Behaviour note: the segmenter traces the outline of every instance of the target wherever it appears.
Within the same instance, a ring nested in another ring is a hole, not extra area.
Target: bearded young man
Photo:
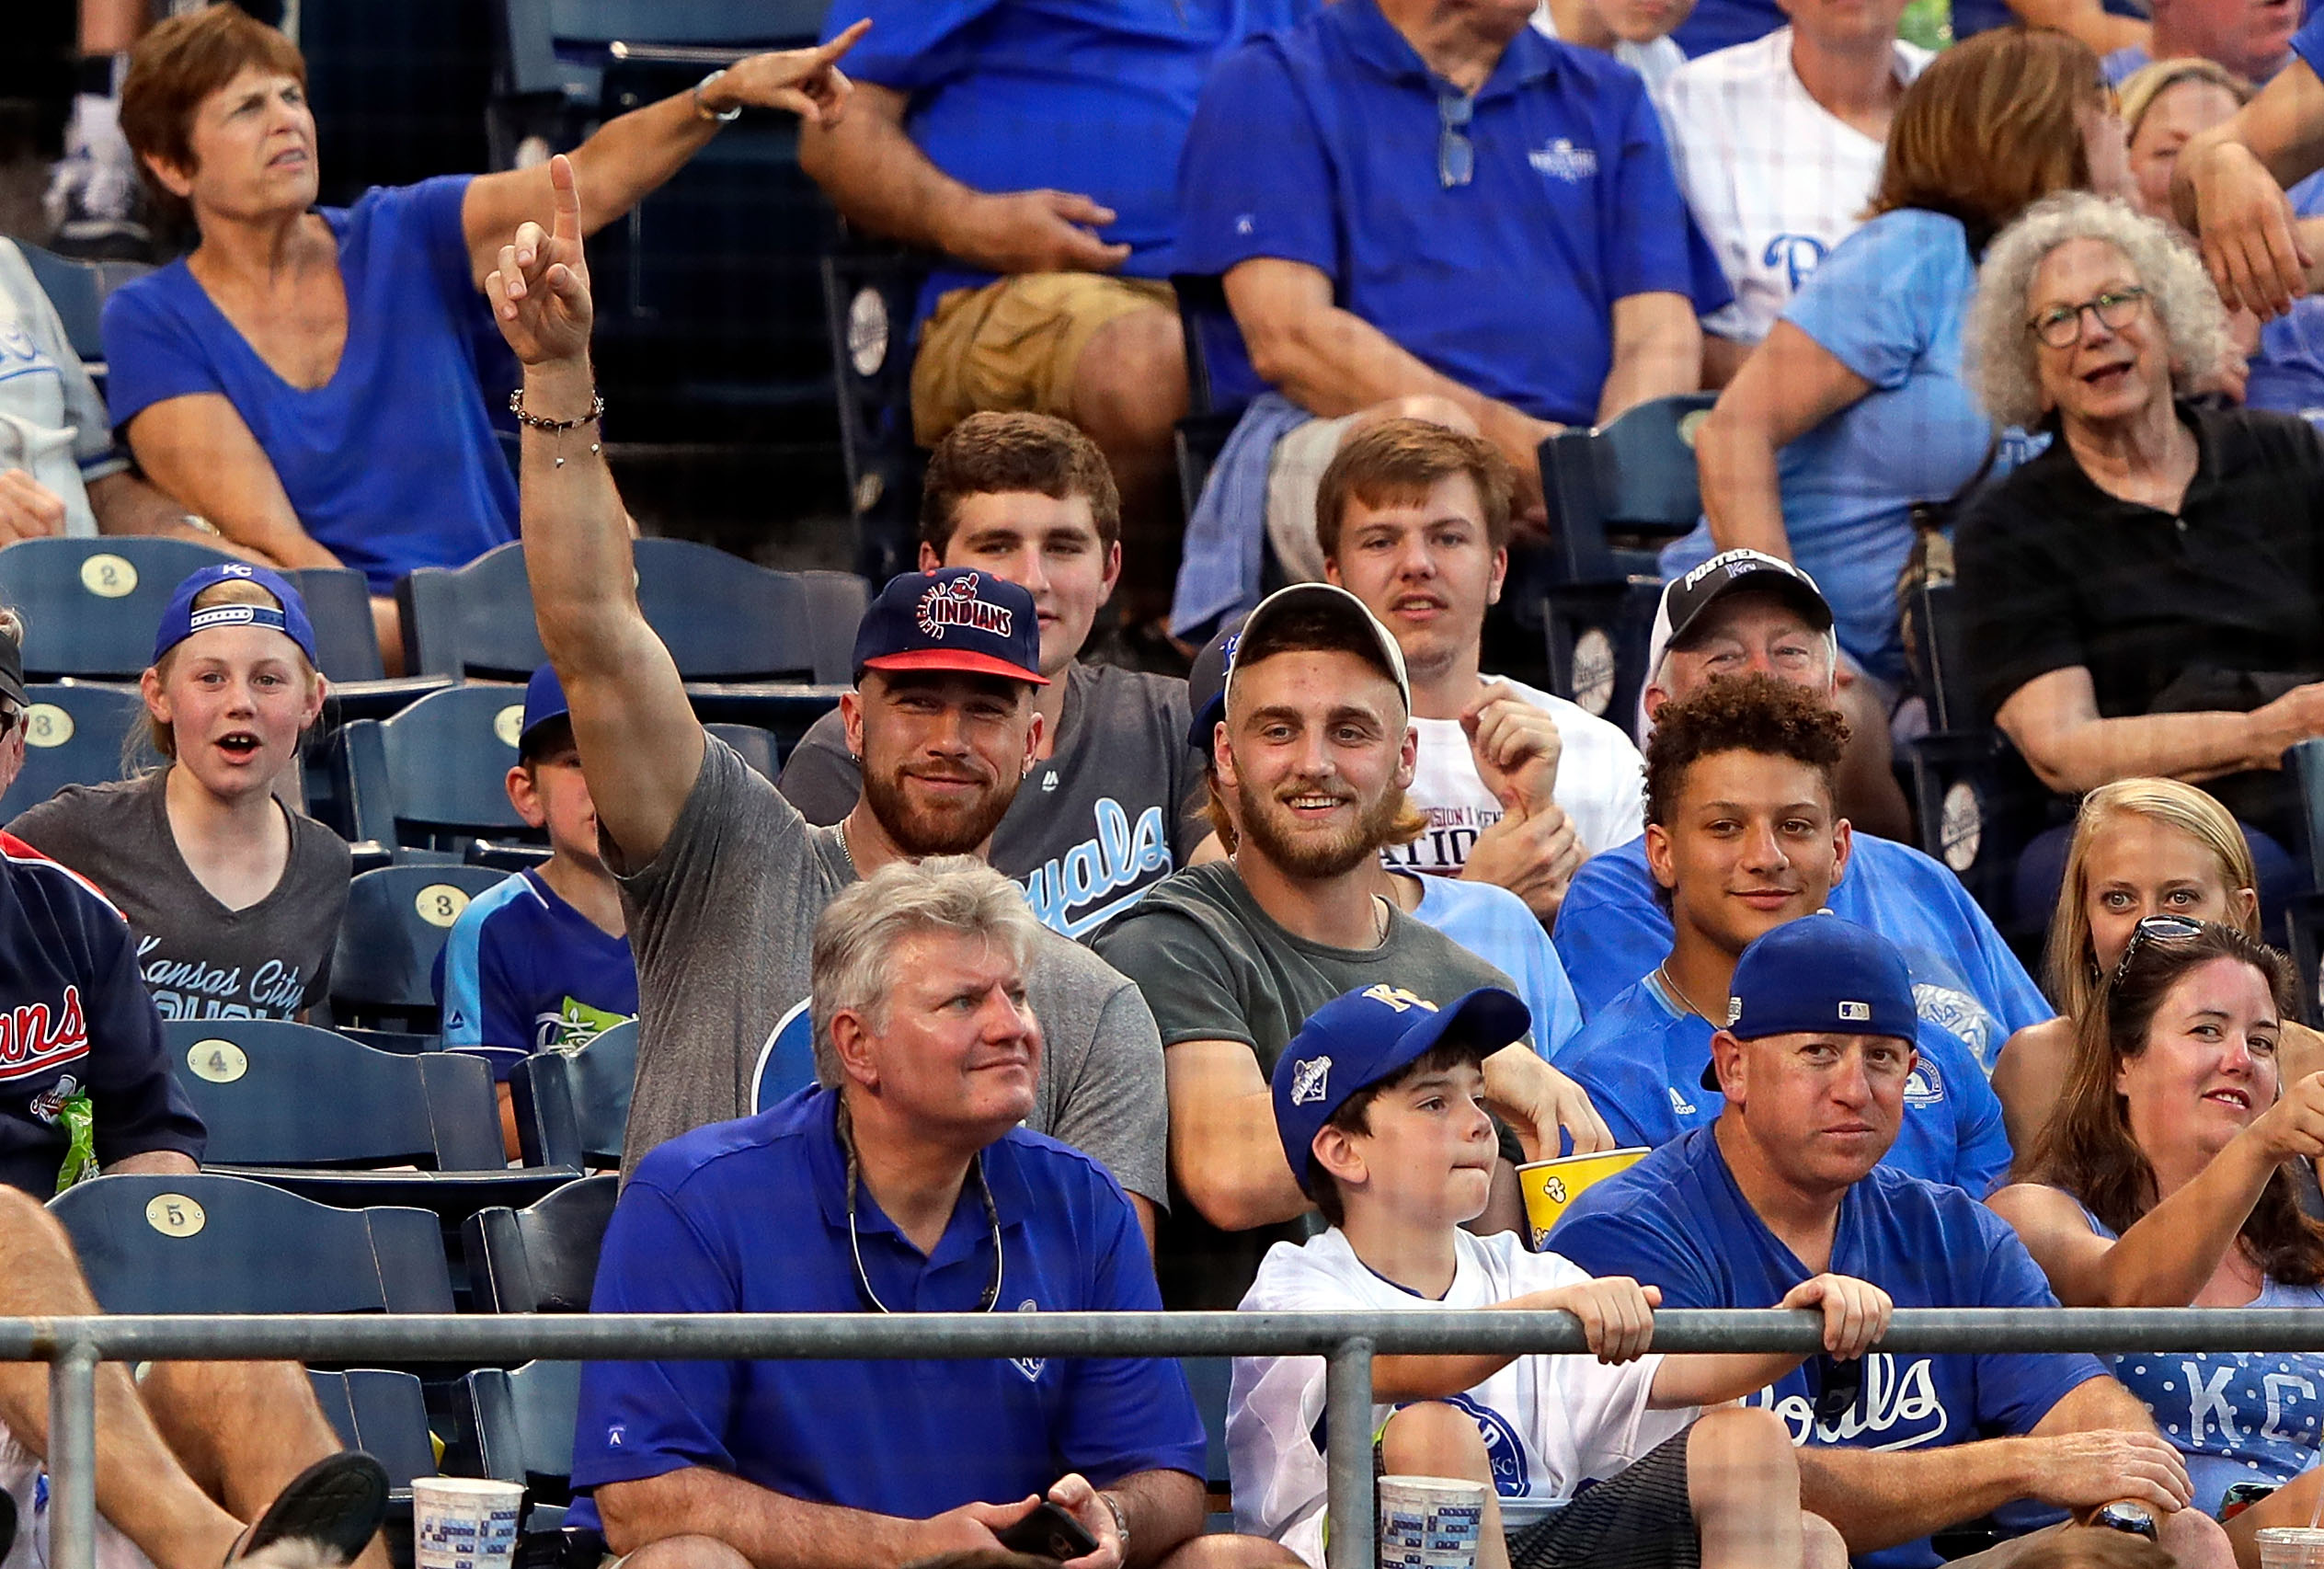
[[[1231,856],[1168,878],[1098,934],[1098,952],[1139,984],[1162,1027],[1169,1096],[1171,1182],[1181,1198],[1162,1232],[1157,1263],[1166,1306],[1231,1309],[1242,1297],[1267,1246],[1303,1232],[1312,1207],[1291,1173],[1276,1132],[1269,1077],[1285,1046],[1316,1008],[1347,991],[1378,988],[1405,1008],[1426,1011],[1480,986],[1511,986],[1501,972],[1380,896],[1379,849],[1403,832],[1415,750],[1407,683],[1398,643],[1354,595],[1326,584],[1299,584],[1255,608],[1238,637],[1213,743],[1220,784],[1234,795],[1239,839]],[[1486,1097],[1531,1154],[1556,1151],[1562,1126],[1581,1151],[1610,1147],[1604,1126],[1576,1087],[1540,1059],[1528,1038],[1484,1059]]]

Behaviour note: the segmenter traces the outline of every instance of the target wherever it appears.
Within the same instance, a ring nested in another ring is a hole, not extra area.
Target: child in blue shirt
[[[609,1026],[635,1017],[638,1009],[636,977],[616,882],[600,856],[596,814],[576,749],[565,696],[552,669],[543,665],[528,681],[517,762],[505,781],[510,800],[527,824],[545,829],[553,853],[541,866],[521,872],[470,902],[454,924],[435,972],[443,1015],[442,1046],[487,1058],[498,1082],[505,1134],[512,1157],[517,1150],[508,1078],[513,1063],[538,1050],[577,1051]]]
[[[1485,1208],[1497,1141],[1483,1103],[1480,1058],[1526,1035],[1529,1011],[1510,992],[1483,987],[1441,1007],[1383,983],[1344,995],[1317,1011],[1285,1049],[1272,1076],[1276,1124],[1292,1169],[1332,1228],[1303,1244],[1276,1243],[1240,1307],[1259,1312],[1444,1307],[1572,1312],[1595,1355],[1381,1357],[1373,1365],[1375,1458],[1389,1472],[1472,1479],[1488,1488],[1478,1569],[1551,1569],[1597,1562],[1618,1548],[1624,1564],[1684,1566],[1837,1564],[1845,1556],[1836,1532],[1800,1511],[1798,1463],[1780,1425],[1761,1410],[1693,1411],[1737,1397],[1799,1366],[1798,1356],[1647,1356],[1658,1293],[1628,1278],[1595,1278],[1559,1255],[1529,1254],[1515,1232],[1477,1237],[1462,1228]],[[1322,1569],[1326,1468],[1316,1432],[1323,1403],[1323,1363],[1317,1357],[1240,1357],[1235,1360],[1226,1431],[1239,1529],[1277,1540]],[[1886,1295],[1860,1281],[1822,1275],[1796,1286],[1782,1305],[1822,1308],[1832,1356],[1860,1357],[1887,1325]]]

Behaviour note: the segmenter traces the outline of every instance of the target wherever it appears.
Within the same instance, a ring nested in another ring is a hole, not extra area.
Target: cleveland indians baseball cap
[[[316,662],[315,636],[300,592],[285,577],[265,567],[237,561],[220,563],[197,569],[177,586],[158,624],[152,661],[157,664],[169,650],[198,632],[223,625],[258,625],[285,633],[313,664]],[[220,583],[237,579],[256,584],[276,599],[277,606],[243,603],[214,604],[196,611],[192,603],[201,592]]]
[[[854,674],[859,682],[864,670],[944,670],[1000,676],[1035,685],[1048,684],[1039,671],[1040,633],[1036,607],[1028,590],[979,568],[945,568],[929,572],[906,572],[890,580],[866,610],[860,624],[853,656]]]
[[[1879,933],[1826,910],[1778,925],[1753,941],[1738,958],[1731,980],[1725,1030],[1741,1041],[1802,1032],[1895,1037],[1911,1043],[1918,1039],[1918,1018],[1909,969],[1897,946]],[[1702,1087],[1719,1089],[1714,1064],[1704,1071]]]
[[[1815,630],[1827,633],[1835,623],[1832,611],[1813,578],[1790,562],[1752,549],[1737,549],[1716,555],[1664,586],[1650,638],[1648,671],[1656,670],[1667,647],[1685,647],[1707,612],[1723,598],[1740,591],[1773,592],[1795,609]]]
[[[1475,1048],[1482,1058],[1524,1037],[1531,1025],[1529,1008],[1510,991],[1490,987],[1472,990],[1442,1007],[1401,988],[1381,984],[1343,994],[1317,1010],[1282,1051],[1271,1077],[1275,1116],[1287,1160],[1303,1192],[1311,1197],[1312,1141],[1335,1112],[1359,1091],[1397,1074],[1448,1037]]]

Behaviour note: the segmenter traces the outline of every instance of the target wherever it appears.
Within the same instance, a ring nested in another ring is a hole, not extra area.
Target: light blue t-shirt
[[[1895,597],[1895,582],[1912,546],[1911,504],[1950,499],[1975,475],[1991,444],[1993,429],[1962,375],[1962,332],[1976,274],[1962,223],[1931,212],[1906,208],[1873,218],[1834,248],[1781,313],[1873,390],[1792,442],[1778,454],[1780,503],[1794,561],[1815,578],[1833,610],[1840,646],[1860,667],[1885,682],[1900,683],[1906,674]],[[1714,554],[1705,522],[1664,550],[1660,570],[1667,581]],[[2003,452],[1993,466],[1996,476],[2009,466]]]
[[[1536,917],[1518,896],[1497,886],[1438,876],[1418,876],[1423,894],[1414,917],[1506,974],[1532,1014],[1533,1040],[1540,1054],[1553,1062],[1583,1026],[1580,1005],[1556,950]]]
[[[1712,1060],[1712,1026],[1704,1018],[1678,1005],[1652,973],[1597,1013],[1560,1059],[1560,1068],[1583,1086],[1620,1146],[1658,1147],[1716,1120],[1725,1104],[1722,1092],[1702,1087],[1703,1071]],[[1999,1103],[1975,1055],[1958,1036],[1924,1018],[1918,1031],[1919,1058],[1906,1082],[1899,1133],[1883,1163],[1927,1180],[1959,1186],[1980,1199],[2006,1175],[2011,1158]]]
[[[2055,1014],[1990,921],[1947,868],[1911,846],[1858,832],[1843,876],[1826,897],[1831,911],[1888,938],[1906,957],[1919,1015],[1965,1042],[1987,1071],[2009,1035]],[[1587,1019],[1665,960],[1674,941],[1670,914],[1658,899],[1641,838],[1588,858],[1576,874],[1561,908],[1553,940]]]
[[[347,337],[339,364],[324,386],[303,391],[280,378],[218,308],[182,259],[125,285],[108,299],[102,320],[112,419],[121,429],[149,406],[185,395],[221,394],[233,405],[269,459],[305,533],[385,594],[414,567],[459,567],[517,535],[517,485],[494,430],[487,397],[505,401],[516,372],[475,283],[460,216],[470,176],[445,176],[408,187],[371,189],[349,209],[318,209],[336,235],[347,304]]]

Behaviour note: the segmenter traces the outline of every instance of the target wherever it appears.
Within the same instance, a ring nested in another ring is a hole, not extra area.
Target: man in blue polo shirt
[[[1656,114],[1637,74],[1601,52],[1549,40],[1527,26],[1534,7],[1511,1],[1448,8],[1430,0],[1341,0],[1294,29],[1255,40],[1222,61],[1204,92],[1180,168],[1181,270],[1219,275],[1257,372],[1276,392],[1257,401],[1221,458],[1220,493],[1238,468],[1265,473],[1266,535],[1294,576],[1322,577],[1311,492],[1352,417],[1385,407],[1472,428],[1500,450],[1518,474],[1518,517],[1543,520],[1537,447],[1562,426],[1597,424],[1640,402],[1698,386],[1700,347],[1696,317],[1728,302],[1726,281],[1681,199]],[[1173,621],[1182,631],[1255,599],[1192,546],[1207,520],[1196,517]],[[1214,526],[1255,527],[1247,515]]]
[[[1758,946],[1806,932],[1861,939],[1832,954],[1835,965],[1862,957],[1894,972],[1903,996],[1914,996],[1908,970],[1895,946],[1859,924],[1816,915],[1848,861],[1851,832],[1834,809],[1831,777],[1847,732],[1837,715],[1800,688],[1762,675],[1721,681],[1666,709],[1648,747],[1645,849],[1654,877],[1668,898],[1676,936],[1658,966],[1600,1009],[1559,1058],[1561,1066],[1585,1088],[1620,1144],[1659,1146],[1719,1117],[1717,1082],[1708,1075],[1719,1028],[1731,1030],[1730,982]],[[1904,1090],[1905,1121],[1888,1160],[1898,1169],[1983,1197],[2005,1176],[2011,1156],[2000,1105],[1971,1048],[1940,1023],[1918,1017],[1899,1049],[1920,1048]]]
[[[1160,1308],[1142,1231],[1123,1191],[1099,1162],[1017,1125],[1032,1108],[1043,1043],[1023,976],[1043,931],[1014,885],[983,864],[957,856],[889,865],[833,898],[815,927],[811,979],[819,1085],[757,1117],[700,1128],[659,1146],[636,1167],[609,1225],[591,1306],[594,1311],[1048,1311]],[[573,1466],[613,1551],[678,1563],[745,1559],[757,1569],[900,1564],[956,1549],[990,1549],[1045,1495],[1097,1540],[1076,1569],[1117,1569],[1175,1558],[1241,1566],[1293,1563],[1280,1548],[1250,1538],[1201,1538],[1205,1437],[1182,1372],[1169,1359],[1021,1357],[980,1360],[592,1363],[584,1370]]]
[[[1921,1016],[1967,1043],[1987,1072],[2010,1033],[2053,1016],[2052,1010],[1991,922],[1948,869],[1911,846],[1858,831],[1826,899],[1834,912],[1878,933],[1900,948],[1909,968]],[[1810,577],[1790,564],[1751,550],[1724,553],[1666,586],[1654,629],[1643,708],[1651,725],[1668,704],[1690,696],[1720,677],[1763,672],[1831,700],[1836,666],[1830,612]],[[1575,874],[1553,936],[1586,1019],[1654,969],[1673,945],[1673,921],[1638,840],[1589,858]]]
[[[1551,1248],[1595,1276],[1627,1276],[1661,1289],[1663,1309],[1765,1309],[1816,1273],[1839,1272],[1882,1287],[1899,1308],[2055,1308],[2044,1277],[2006,1222],[1960,1191],[1879,1163],[1898,1134],[1916,1060],[1902,1038],[1917,1027],[1914,998],[1902,967],[1861,929],[1819,914],[1762,937],[1735,968],[1725,1007],[1734,1025],[1715,1037],[1715,1070],[1726,1101],[1720,1116],[1581,1195],[1551,1235]],[[1818,1357],[1748,1399],[1782,1417],[1801,1448],[1802,1506],[1838,1528],[1859,1569],[1934,1569],[1930,1534],[2028,1500],[2086,1524],[2156,1536],[2183,1569],[2233,1563],[2224,1531],[2189,1502],[2187,1471],[2139,1402],[2088,1355],[1873,1353],[1850,1365]],[[2007,1544],[1955,1563],[1998,1565],[2013,1549]]]

